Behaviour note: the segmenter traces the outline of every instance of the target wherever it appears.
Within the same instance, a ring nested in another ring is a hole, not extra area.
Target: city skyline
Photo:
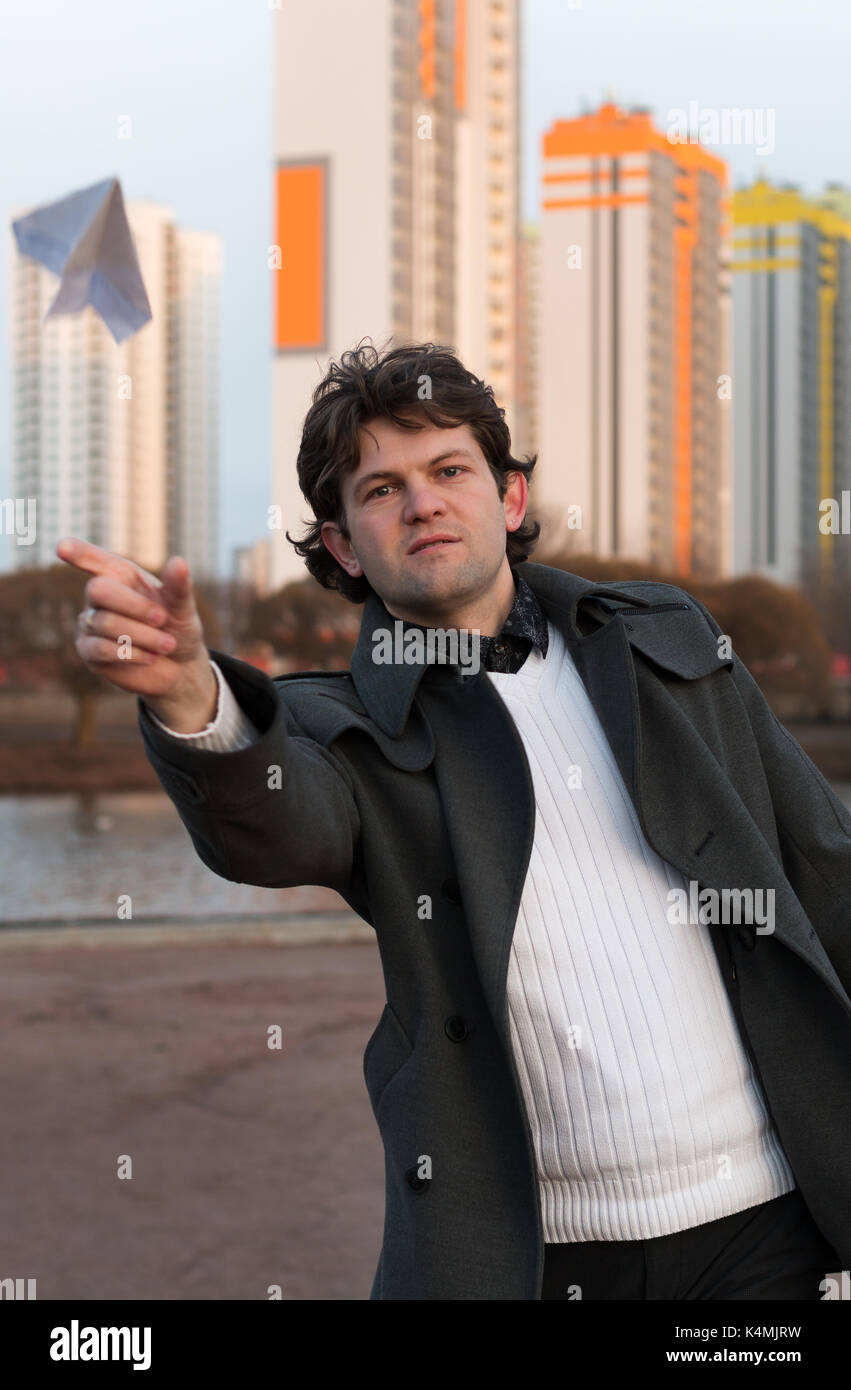
[[[19,155],[3,170],[5,205],[37,204],[102,174],[107,151],[129,199],[145,194],[173,206],[176,221],[224,232],[222,508],[223,542],[219,557],[228,573],[234,547],[248,545],[262,533],[268,504],[272,429],[269,276],[265,259],[272,222],[272,67],[275,14],[216,17],[192,3],[168,15],[173,68],[157,81],[165,116],[173,115],[168,144],[162,122],[156,149],[142,74],[153,62],[159,13],[154,5],[150,23],[132,54],[95,21],[106,10],[90,3],[94,56],[102,59],[121,48],[112,70],[82,98],[85,60],[59,85],[68,121],[44,121],[37,82],[23,109],[31,115]],[[743,186],[762,167],[777,184],[794,182],[811,198],[820,195],[827,183],[849,181],[840,141],[841,84],[830,76],[849,18],[835,5],[812,5],[805,25],[790,5],[753,4],[744,16],[727,4],[696,6],[686,18],[664,3],[635,12],[620,3],[576,6],[534,0],[523,6],[523,221],[539,220],[534,198],[541,172],[538,150],[548,121],[573,118],[612,95],[623,107],[642,106],[663,126],[670,110],[721,110],[723,105],[774,111],[771,153],[731,145],[716,152],[731,165],[731,187]],[[188,51],[196,52],[228,56],[234,92],[251,93],[252,115],[264,109],[269,121],[252,143],[236,139],[238,102],[224,140],[213,108],[211,72],[199,61],[196,85],[186,89]],[[604,63],[600,57],[607,22],[616,18],[624,48],[634,34],[629,63],[610,49]],[[221,188],[241,176],[249,192],[238,219],[222,206]],[[120,113],[136,105],[134,136],[122,149],[113,127]],[[22,7],[10,20],[29,40],[34,58],[36,37]],[[818,83],[807,77],[807,42],[820,60]],[[791,85],[783,76],[794,53],[803,80]],[[8,358],[1,405],[8,439]],[[226,170],[217,188],[202,175],[217,165]],[[22,89],[11,80],[6,90],[21,104]],[[64,23],[58,10],[50,15],[54,34]],[[0,489],[10,490],[8,458]],[[709,65],[722,50],[726,60],[710,72]],[[226,17],[234,26],[227,44],[223,27]],[[638,80],[634,53],[642,55]],[[254,250],[246,254],[250,227]],[[143,165],[147,188],[138,182]],[[51,65],[42,62],[45,83]],[[193,154],[191,174],[185,156]]]

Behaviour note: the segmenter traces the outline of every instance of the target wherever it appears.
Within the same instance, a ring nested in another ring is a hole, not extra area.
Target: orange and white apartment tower
[[[726,164],[698,143],[672,143],[644,110],[624,111],[609,101],[592,114],[554,123],[543,137],[540,294],[539,441],[541,454],[532,491],[532,509],[547,522],[542,540],[579,551],[644,560],[681,573],[720,575],[731,571],[730,443],[732,434],[730,390],[730,292],[724,258],[727,239]]]
[[[272,590],[307,573],[282,531],[301,537],[310,512],[297,484],[296,459],[311,395],[331,359],[367,336],[379,347],[431,340],[452,346],[468,367],[490,383],[512,429],[514,424],[516,380],[515,266],[519,231],[519,0],[314,0],[283,6],[277,16],[273,245],[280,248],[280,265],[272,270],[273,340],[273,504],[281,513],[271,512],[269,583]]]

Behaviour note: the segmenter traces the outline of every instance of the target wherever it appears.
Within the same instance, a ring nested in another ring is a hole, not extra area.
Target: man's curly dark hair
[[[421,429],[424,417],[432,424],[446,428],[468,424],[495,477],[500,499],[504,498],[510,474],[520,472],[530,480],[538,455],[519,460],[512,458],[510,433],[491,387],[468,371],[448,347],[428,343],[394,348],[382,353],[366,338],[353,349],[343,352],[314,390],[311,405],[305,419],[297,462],[298,481],[315,519],[300,541],[284,533],[311,573],[325,588],[337,590],[353,603],[362,603],[372,589],[365,576],[353,577],[346,573],[323,543],[320,526],[330,520],[350,539],[340,493],[341,478],[357,469],[360,461],[359,428],[375,418],[388,418],[401,428]],[[506,551],[511,565],[527,559],[540,535],[540,523],[524,521],[515,532],[506,532]]]

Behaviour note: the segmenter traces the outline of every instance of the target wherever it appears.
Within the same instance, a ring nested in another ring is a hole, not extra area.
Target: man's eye
[[[453,471],[457,474],[466,471],[462,465],[445,465],[441,470],[441,472]],[[384,489],[392,485],[386,484],[382,485],[378,485],[366,494],[365,500],[368,500]]]

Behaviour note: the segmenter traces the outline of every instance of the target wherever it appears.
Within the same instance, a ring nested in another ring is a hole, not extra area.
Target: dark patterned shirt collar
[[[490,671],[514,674],[520,670],[533,646],[537,647],[545,659],[548,647],[548,624],[537,598],[528,584],[517,571],[512,569],[515,585],[515,600],[500,633],[495,636],[482,636],[479,640],[479,658],[481,666]],[[425,630],[422,625],[403,620],[403,631],[413,628]]]

